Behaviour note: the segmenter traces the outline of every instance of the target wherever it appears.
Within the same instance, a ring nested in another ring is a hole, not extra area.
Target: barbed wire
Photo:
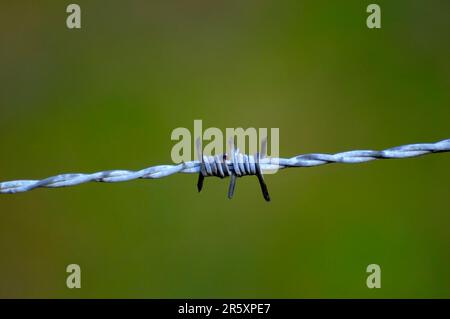
[[[89,182],[122,182],[137,179],[152,179],[163,178],[178,173],[196,173],[200,175],[197,184],[198,192],[202,190],[204,177],[214,176],[222,178],[230,176],[231,178],[228,194],[229,199],[233,196],[237,176],[257,175],[265,200],[270,200],[266,185],[263,178],[264,171],[296,167],[309,167],[322,165],[330,163],[360,163],[380,159],[398,159],[414,157],[434,153],[450,151],[450,138],[434,143],[408,144],[379,151],[369,150],[356,150],[332,154],[305,154],[287,158],[277,158],[265,157],[266,149],[266,141],[262,143],[261,152],[253,156],[241,153],[232,146],[230,155],[225,154],[221,156],[204,156],[199,149],[199,144],[197,140],[197,150],[199,154],[200,161],[196,160],[175,165],[158,165],[136,171],[128,170],[112,170],[86,174],[77,173],[56,175],[42,180],[22,180],[8,181],[0,183],[0,193],[7,194],[26,192],[36,188],[51,188],[72,186]]]

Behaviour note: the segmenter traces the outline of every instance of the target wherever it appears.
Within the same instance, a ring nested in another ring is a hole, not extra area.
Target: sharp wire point
[[[261,158],[262,158],[266,157],[267,151],[267,137],[263,137],[265,138],[262,141],[261,146],[261,150],[260,155],[261,153]]]

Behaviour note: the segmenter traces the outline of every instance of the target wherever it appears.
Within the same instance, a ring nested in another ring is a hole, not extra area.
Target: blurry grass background
[[[382,30],[368,30],[366,7],[372,1],[229,1],[94,1],[78,0],[82,13],[82,30],[67,30],[65,7],[71,2],[39,1],[5,1],[0,8],[0,180],[37,179],[65,172],[90,172],[115,168],[136,169],[170,161],[171,131],[178,126],[193,128],[193,119],[202,119],[204,127],[280,127],[280,154],[286,157],[309,152],[336,152],[354,149],[380,149],[407,143],[432,142],[450,137],[450,41],[449,1],[377,1],[382,10]],[[233,201],[226,199],[227,180],[207,179],[204,192],[197,194],[194,175],[178,175],[164,179],[112,184],[89,184],[63,189],[41,189],[22,194],[0,196],[0,297],[140,297],[144,298],[243,297],[289,298],[404,297],[450,297],[450,155],[438,154],[420,158],[289,170],[266,177],[273,202],[264,202],[255,178],[240,178]],[[82,270],[82,289],[68,290],[65,285],[67,264],[78,263]],[[366,267],[373,262],[382,268],[382,288],[371,290],[366,287]]]

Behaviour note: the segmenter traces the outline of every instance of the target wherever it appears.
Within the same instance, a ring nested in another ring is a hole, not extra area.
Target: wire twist
[[[267,187],[263,177],[261,168],[260,161],[265,155],[267,147],[267,139],[262,140],[261,153],[256,153],[255,156],[243,154],[239,152],[239,149],[234,149],[234,144],[230,139],[231,154],[231,158],[229,159],[226,153],[221,156],[217,155],[213,156],[203,156],[201,148],[200,139],[197,139],[197,143],[196,143],[198,155],[202,160],[200,164],[200,169],[197,186],[199,192],[202,190],[205,177],[212,176],[216,176],[222,178],[230,176],[230,181],[228,193],[228,198],[233,198],[236,182],[236,177],[240,177],[248,175],[256,175],[258,178],[262,193],[266,201],[270,201],[270,198]]]
[[[252,156],[239,153],[238,149],[232,150],[230,157],[226,154],[219,156],[198,156],[202,161],[192,161],[174,165],[161,165],[149,167],[138,171],[124,170],[113,170],[98,172],[90,174],[82,174],[78,173],[57,175],[41,180],[22,180],[8,181],[0,183],[0,193],[6,194],[26,192],[36,188],[46,187],[51,188],[72,186],[89,182],[122,182],[137,179],[154,179],[166,177],[178,173],[199,173],[199,180],[197,185],[200,192],[203,185],[203,178],[211,176],[216,176],[222,178],[230,176],[231,180],[228,197],[232,198],[237,177],[252,175],[257,175],[265,199],[270,200],[263,177],[263,171],[297,167],[306,167],[317,166],[332,163],[359,163],[382,159],[397,159],[415,157],[428,154],[450,151],[450,138],[434,143],[408,144],[379,151],[369,150],[356,150],[333,154],[307,154],[295,156],[291,158],[271,158],[265,157],[265,146],[263,142],[261,154]]]

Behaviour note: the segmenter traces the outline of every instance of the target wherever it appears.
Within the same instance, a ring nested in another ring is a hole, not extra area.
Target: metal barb
[[[200,171],[198,176],[198,180],[197,185],[198,192],[201,192],[203,186],[205,175],[202,174],[203,170],[204,172],[203,156],[200,138],[197,138],[196,143],[196,147],[198,158],[201,164]]]
[[[259,162],[260,162],[260,156],[258,152],[254,157],[241,154],[237,148],[235,148],[234,142],[231,138],[229,142],[230,148],[230,159],[226,153],[221,156],[203,156],[199,140],[196,143],[197,153],[200,159],[200,170],[199,170],[197,186],[199,192],[201,191],[205,177],[214,176],[221,178],[230,176],[230,181],[228,191],[228,198],[232,199],[234,195],[237,178],[249,175],[256,175],[258,179],[263,195],[266,201],[270,201],[270,198],[267,186],[264,180]],[[265,154],[266,140],[262,141],[262,149]]]
[[[255,164],[256,168],[256,172],[263,196],[265,200],[269,202],[270,201],[270,197],[267,186],[265,182],[259,162],[260,161],[259,154],[259,152],[256,157],[257,159],[257,160]]]

